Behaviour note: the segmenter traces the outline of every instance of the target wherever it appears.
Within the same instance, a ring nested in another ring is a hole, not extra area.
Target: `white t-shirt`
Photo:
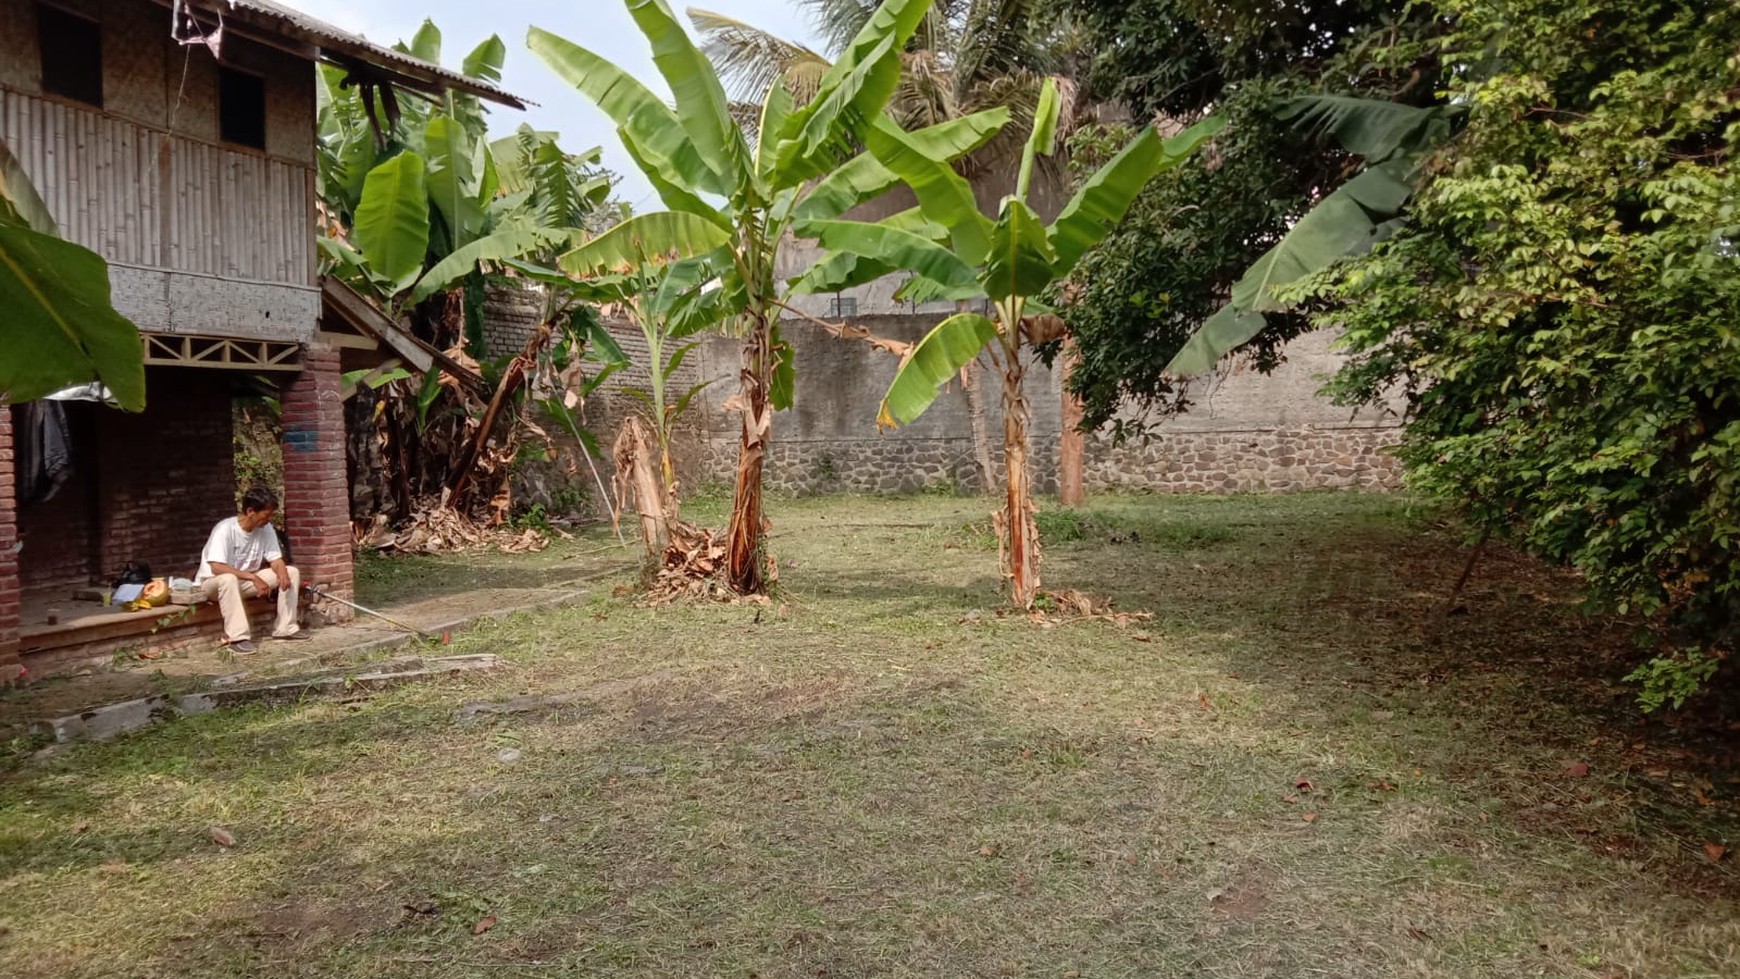
[[[215,526],[202,552],[200,566],[194,582],[201,583],[214,576],[211,563],[220,562],[240,571],[255,572],[267,563],[283,558],[278,538],[272,525],[268,522],[251,532],[242,529],[237,517],[229,517]]]

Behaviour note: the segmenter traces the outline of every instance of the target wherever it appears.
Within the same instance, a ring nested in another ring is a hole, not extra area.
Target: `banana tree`
[[[689,354],[700,344],[691,337],[715,325],[722,315],[717,272],[701,257],[669,263],[646,257],[633,269],[576,280],[557,271],[519,262],[506,263],[517,272],[579,302],[619,312],[637,328],[647,349],[647,385],[622,387],[621,391],[642,403],[659,454],[658,470],[664,493],[674,500],[678,489],[672,455],[675,425],[710,381],[699,382],[678,393],[671,385]],[[616,363],[626,367],[630,363],[606,332],[594,338],[594,343],[616,351]]]
[[[556,134],[522,127],[514,135],[491,142],[486,138],[487,118],[477,98],[452,92],[435,101],[416,99],[401,105],[366,85],[346,85],[342,69],[322,65],[318,85],[322,202],[331,221],[321,244],[329,268],[394,312],[417,311],[431,317],[460,313],[475,336],[481,328],[482,264],[564,250],[587,236],[586,226],[608,197],[611,180],[597,168],[598,149],[572,155],[559,148]],[[499,81],[506,45],[493,35],[464,57],[461,71],[480,80]],[[442,38],[434,24],[426,20],[411,42],[397,48],[427,61],[440,60]],[[463,285],[466,302],[419,310],[426,302]],[[425,339],[446,340],[445,331],[424,323]]]
[[[763,593],[771,579],[763,546],[762,476],[775,410],[791,406],[793,378],[792,349],[779,337],[778,324],[785,288],[776,275],[777,259],[794,221],[832,217],[899,184],[899,177],[876,160],[856,154],[858,142],[880,119],[901,78],[900,54],[930,7],[931,0],[885,0],[818,82],[814,96],[798,107],[786,86],[771,87],[760,109],[754,142],[737,123],[715,68],[696,46],[665,0],[624,0],[651,47],[655,65],[672,91],[670,105],[622,69],[580,46],[534,26],[526,43],[555,73],[572,84],[613,120],[624,147],[669,210],[633,217],[562,258],[563,269],[580,277],[636,266],[648,254],[675,260],[704,256],[718,272],[718,313],[723,332],[743,341],[738,391],[726,404],[741,416],[739,454],[727,540],[726,584],[739,594]],[[999,110],[947,122],[907,137],[938,159],[953,159],[982,145],[1008,117]]]
[[[1027,429],[1029,413],[1023,389],[1030,354],[1026,348],[1056,324],[1034,297],[1068,275],[1082,255],[1111,230],[1149,179],[1183,161],[1197,146],[1223,128],[1224,120],[1211,116],[1170,139],[1162,139],[1151,125],[1081,186],[1053,224],[1046,226],[1026,201],[1036,159],[1054,152],[1059,105],[1055,84],[1045,85],[1018,171],[1016,193],[1004,199],[995,222],[979,212],[969,185],[944,162],[929,155],[896,128],[879,126],[868,132],[868,152],[913,188],[923,220],[901,227],[834,220],[805,220],[796,231],[819,240],[831,255],[798,282],[799,289],[830,292],[854,280],[862,263],[875,269],[906,268],[916,275],[904,289],[914,299],[944,298],[984,301],[991,316],[962,311],[942,321],[907,352],[878,413],[877,424],[888,427],[913,421],[934,402],[940,389],[983,352],[1001,374],[1006,481],[1004,506],[994,517],[1003,569],[1017,607],[1030,607],[1039,590],[1040,543],[1031,500]]]
[[[0,358],[0,406],[32,400],[77,383],[99,379],[123,408],[137,412],[145,407],[145,387],[141,343],[137,327],[112,307],[107,263],[96,253],[59,237],[53,215],[4,141],[0,139],[0,307],[7,311],[7,350]]]
[[[1362,254],[1399,229],[1406,220],[1404,210],[1419,181],[1425,159],[1451,137],[1463,110],[1455,106],[1416,107],[1397,103],[1344,96],[1309,96],[1283,102],[1276,114],[1305,128],[1333,134],[1346,150],[1365,158],[1362,170],[1323,198],[1233,284],[1229,301],[1201,325],[1167,365],[1167,373],[1183,378],[1207,372],[1222,357],[1255,338],[1268,325],[1264,313],[1287,311],[1292,305],[1276,291],[1343,258]]]

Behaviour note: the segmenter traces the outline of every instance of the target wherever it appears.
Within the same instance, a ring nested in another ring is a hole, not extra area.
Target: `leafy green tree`
[[[590,51],[534,26],[527,44],[549,67],[594,102],[616,123],[623,146],[659,194],[668,211],[635,216],[560,259],[563,270],[582,276],[635,268],[649,255],[678,260],[704,256],[717,272],[721,329],[743,342],[739,389],[727,404],[741,415],[741,434],[727,542],[726,583],[740,594],[762,593],[769,580],[763,537],[762,473],[776,409],[791,405],[793,374],[791,349],[777,333],[785,288],[776,274],[776,261],[795,220],[830,218],[897,185],[899,178],[873,159],[858,155],[854,141],[891,125],[882,112],[902,73],[899,54],[924,19],[930,0],[885,0],[817,82],[814,97],[798,107],[786,86],[772,86],[758,112],[753,142],[738,123],[716,70],[687,34],[665,0],[627,0],[627,7],[652,48],[655,65],[672,91],[674,105],[669,105],[626,72]],[[912,135],[935,155],[950,160],[976,148],[1002,125],[1003,115],[993,111],[958,119]]]
[[[1580,570],[1596,596],[1619,610],[1654,615],[1667,626],[1658,660],[1634,675],[1646,683],[1646,704],[1678,702],[1709,677],[1740,635],[1740,366],[1740,181],[1732,164],[1740,126],[1740,11],[1728,4],[1522,0],[1495,20],[1489,7],[1466,0],[1444,0],[1443,78],[1449,102],[1467,108],[1466,128],[1434,156],[1403,230],[1365,256],[1338,264],[1293,288],[1290,298],[1316,301],[1321,324],[1343,326],[1353,361],[1336,382],[1343,397],[1368,400],[1398,387],[1409,398],[1409,425],[1401,451],[1413,485],[1458,502],[1474,525]]]
[[[979,212],[969,185],[946,162],[927,155],[898,129],[872,129],[865,135],[869,153],[908,184],[919,201],[919,221],[905,227],[813,218],[798,225],[799,234],[816,237],[835,256],[854,256],[879,268],[909,268],[916,277],[906,288],[915,297],[986,301],[994,317],[964,311],[942,321],[907,353],[878,413],[878,424],[890,426],[917,418],[966,364],[986,352],[1001,375],[1006,483],[1004,508],[996,516],[1004,570],[1015,606],[1030,607],[1039,590],[1040,545],[1031,497],[1024,378],[1031,359],[1029,340],[1041,326],[1032,317],[1048,310],[1036,298],[1072,271],[1078,261],[1115,225],[1144,186],[1154,175],[1177,165],[1225,124],[1219,117],[1209,117],[1169,140],[1149,126],[1087,180],[1049,228],[1026,202],[1037,158],[1054,152],[1059,105],[1055,85],[1045,84],[1018,172],[1016,193],[1005,199],[995,221]],[[825,259],[799,285],[818,291],[834,291],[846,277],[828,274],[840,266]]]
[[[0,305],[7,317],[7,351],[0,359],[0,411],[7,404],[33,400],[71,385],[96,379],[103,383],[123,409],[143,411],[146,397],[142,348],[137,327],[112,307],[107,263],[96,253],[60,238],[52,215],[5,142],[0,139]]]
[[[1169,364],[1196,329],[1228,304],[1234,284],[1311,209],[1322,193],[1341,184],[1354,164],[1343,145],[1275,111],[1300,96],[1326,91],[1422,106],[1431,104],[1436,52],[1420,45],[1437,28],[1428,8],[1359,0],[1314,0],[1280,7],[1243,1],[1212,5],[1191,0],[1071,0],[1068,4],[1094,57],[1084,85],[1084,98],[1124,102],[1136,119],[1190,120],[1209,110],[1228,118],[1228,128],[1209,152],[1153,180],[1116,230],[1084,259],[1059,298],[1080,358],[1071,375],[1070,386],[1084,401],[1087,427],[1111,424],[1119,435],[1137,435],[1157,415],[1187,407]],[[1278,362],[1284,341],[1307,327],[1305,318],[1287,309],[1263,312],[1264,328],[1245,348],[1264,369]],[[1088,126],[1071,139],[1084,176],[1125,138],[1120,126]]]

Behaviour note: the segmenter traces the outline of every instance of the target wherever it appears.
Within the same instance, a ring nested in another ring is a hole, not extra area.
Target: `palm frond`
[[[799,105],[813,97],[817,84],[830,65],[826,57],[802,44],[784,39],[734,18],[698,8],[689,8],[688,14],[703,42],[702,51],[712,62],[734,97],[740,101],[759,103],[777,81],[785,81]]]

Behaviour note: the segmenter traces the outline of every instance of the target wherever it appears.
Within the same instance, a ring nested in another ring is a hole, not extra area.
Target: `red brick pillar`
[[[311,346],[305,350],[304,369],[284,388],[282,402],[284,481],[284,517],[294,563],[299,567],[303,584],[319,584],[336,596],[354,597],[348,486],[346,480],[346,446],[341,389],[340,354],[336,350]],[[351,610],[336,603],[323,603],[319,609],[326,622],[351,619]]]
[[[16,521],[16,484],[12,435],[12,408],[0,402],[0,685],[13,680],[19,671],[19,644],[21,585],[17,547],[18,543]]]

